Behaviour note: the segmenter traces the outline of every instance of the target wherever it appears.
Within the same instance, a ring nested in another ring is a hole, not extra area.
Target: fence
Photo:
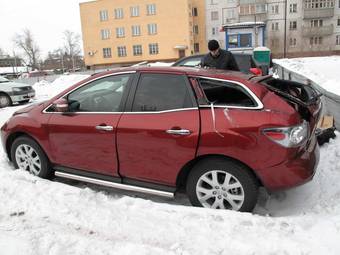
[[[319,85],[315,82],[311,80],[300,74],[298,74],[293,71],[286,68],[275,63],[275,67],[277,71],[277,73],[280,78],[294,81],[313,86],[318,91],[323,94],[322,98],[323,106],[324,106],[323,113],[325,114],[334,116],[335,123],[335,127],[339,130],[340,130],[340,96],[332,93],[324,89]]]

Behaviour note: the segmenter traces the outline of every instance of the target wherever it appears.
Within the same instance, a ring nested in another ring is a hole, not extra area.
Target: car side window
[[[122,97],[129,80],[131,76],[130,74],[120,75],[112,76],[100,79],[92,82],[74,91],[67,96],[67,99],[69,103],[69,110],[72,112],[118,112],[120,108]]]
[[[135,112],[140,112],[161,111],[177,109],[188,108],[193,107],[193,105],[188,88],[186,77],[182,75],[164,74],[142,74],[137,88],[132,109],[134,113]]]
[[[245,89],[238,85],[234,83],[225,81],[221,81],[206,79],[200,79],[200,84],[202,88],[209,103],[214,103],[214,105],[221,105],[241,107],[253,107],[257,106],[256,102],[252,97]]]

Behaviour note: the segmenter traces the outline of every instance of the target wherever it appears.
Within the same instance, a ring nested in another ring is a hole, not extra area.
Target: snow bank
[[[274,62],[281,65],[286,68],[304,76],[315,82],[326,90],[337,95],[340,95],[339,67],[340,65],[340,56],[333,56],[329,57],[313,57],[307,58],[285,59],[275,59]]]
[[[34,84],[33,87],[36,91],[36,98],[40,100],[45,100],[50,98],[56,95],[71,86],[89,77],[89,75],[78,75],[72,74],[74,75],[61,75],[61,76],[51,83],[47,81],[43,80]]]

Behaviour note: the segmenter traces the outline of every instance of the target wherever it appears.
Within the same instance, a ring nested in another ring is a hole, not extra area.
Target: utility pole
[[[285,0],[285,4],[284,9],[285,7],[284,14],[284,51],[283,55],[285,59],[286,58],[287,52],[287,0]]]

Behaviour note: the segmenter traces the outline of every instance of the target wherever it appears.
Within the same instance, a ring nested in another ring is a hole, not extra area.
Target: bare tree
[[[26,63],[27,65],[32,67],[33,70],[38,68],[39,56],[40,50],[37,44],[33,39],[33,35],[29,29],[24,29],[21,34],[16,34],[13,40],[16,46],[24,51],[24,54],[26,57],[27,62]]]
[[[1,56],[5,55],[4,51],[0,48],[0,56]]]
[[[75,57],[77,57],[79,56],[81,52],[80,47],[80,35],[72,31],[68,30],[67,30],[65,31],[64,32],[64,43],[65,53],[69,56],[70,56],[72,63],[72,70],[75,71]]]

